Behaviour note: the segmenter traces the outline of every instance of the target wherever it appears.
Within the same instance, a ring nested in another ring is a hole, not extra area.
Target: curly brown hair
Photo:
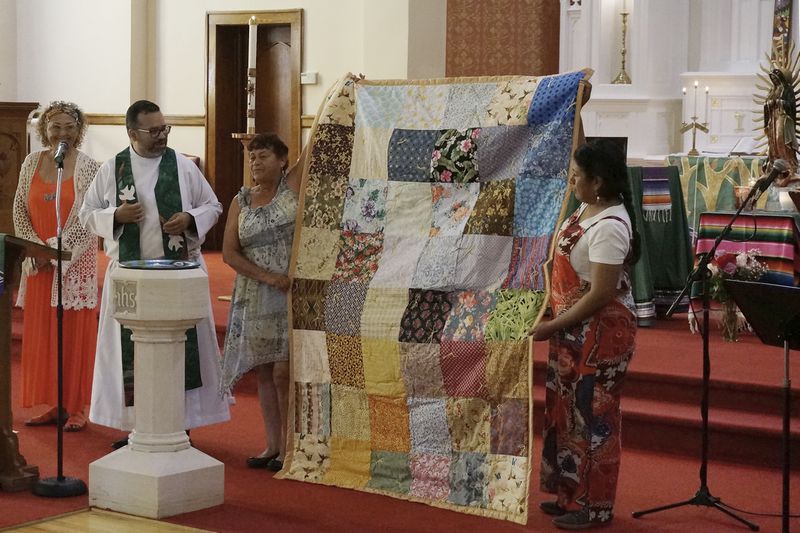
[[[50,147],[46,132],[49,121],[54,115],[64,113],[74,118],[78,125],[78,132],[75,143],[75,148],[78,148],[82,143],[88,126],[88,122],[86,116],[83,112],[76,104],[66,101],[52,101],[49,105],[41,114],[37,124],[36,131],[38,137],[41,143],[44,147]]]

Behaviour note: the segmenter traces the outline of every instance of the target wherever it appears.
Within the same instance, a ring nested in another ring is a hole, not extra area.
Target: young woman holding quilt
[[[621,450],[620,392],[634,348],[636,317],[628,271],[638,256],[638,241],[624,156],[613,142],[601,139],[581,146],[575,151],[570,180],[580,206],[562,225],[558,235],[553,261],[550,304],[554,319],[538,323],[530,332],[535,341],[550,339],[547,376],[544,439],[541,467],[541,490],[557,495],[557,500],[541,502],[540,510],[555,517],[553,521],[558,528],[573,530],[605,525],[612,519]]]

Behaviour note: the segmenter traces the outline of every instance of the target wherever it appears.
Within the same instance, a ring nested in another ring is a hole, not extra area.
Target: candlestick
[[[705,102],[704,119],[704,123],[707,124],[709,123],[708,116],[709,97],[709,93],[710,89],[708,85],[705,88]]]
[[[610,82],[613,84],[631,84],[631,79],[625,69],[626,63],[626,52],[627,54],[626,45],[627,23],[628,12],[623,5],[623,10],[620,14],[622,18],[621,68],[617,76]]]
[[[680,132],[682,134],[692,130],[692,146],[688,153],[689,156],[698,156],[699,152],[696,147],[696,136],[698,130],[704,133],[708,133],[708,124],[707,122],[705,124],[698,122],[697,109],[697,89],[700,82],[696,81],[694,83],[694,115],[683,121],[681,125]],[[687,87],[682,87],[684,109],[687,103],[686,101]],[[706,95],[708,95],[709,88],[706,86]],[[707,121],[707,108],[706,110],[706,121]]]

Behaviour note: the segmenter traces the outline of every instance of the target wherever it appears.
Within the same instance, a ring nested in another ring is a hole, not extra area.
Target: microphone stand
[[[81,479],[63,476],[63,411],[63,313],[62,290],[62,236],[61,207],[60,203],[63,172],[63,153],[61,159],[56,161],[57,166],[56,201],[57,271],[57,396],[57,476],[37,480],[33,488],[33,493],[39,496],[48,497],[63,497],[80,496],[87,492],[86,484]]]
[[[730,232],[734,223],[744,208],[754,202],[754,198],[759,192],[759,188],[753,188],[727,224],[716,238],[710,250],[703,255],[694,270],[689,274],[685,285],[680,293],[666,313],[667,317],[671,317],[679,303],[689,292],[694,282],[698,281],[702,282],[702,311],[703,321],[701,331],[703,346],[703,363],[701,413],[701,463],[699,472],[700,482],[700,487],[692,498],[674,503],[632,513],[633,518],[639,518],[645,515],[688,505],[705,506],[715,508],[747,526],[753,531],[759,531],[758,525],[734,513],[723,504],[720,498],[712,495],[707,483],[709,436],[708,412],[709,408],[710,359],[709,348],[709,281],[711,274],[708,266],[721,242]]]

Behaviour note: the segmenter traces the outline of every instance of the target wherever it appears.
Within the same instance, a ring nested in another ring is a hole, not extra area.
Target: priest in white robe
[[[181,257],[198,262],[206,269],[200,248],[206,234],[218,220],[222,206],[200,170],[187,158],[166,147],[170,128],[156,104],[143,100],[131,105],[126,116],[130,146],[102,165],[86,195],[79,217],[82,224],[104,239],[104,251],[110,259],[103,287],[90,413],[89,419],[94,423],[129,431],[135,426],[134,410],[123,382],[123,335],[120,324],[113,318],[113,296],[111,276],[121,260],[175,257],[173,253],[182,252]],[[188,429],[229,420],[228,399],[219,395],[220,359],[210,299],[206,318],[196,325],[195,367],[197,382],[194,386],[185,385],[185,428]],[[173,200],[173,210],[165,212],[164,198]]]

